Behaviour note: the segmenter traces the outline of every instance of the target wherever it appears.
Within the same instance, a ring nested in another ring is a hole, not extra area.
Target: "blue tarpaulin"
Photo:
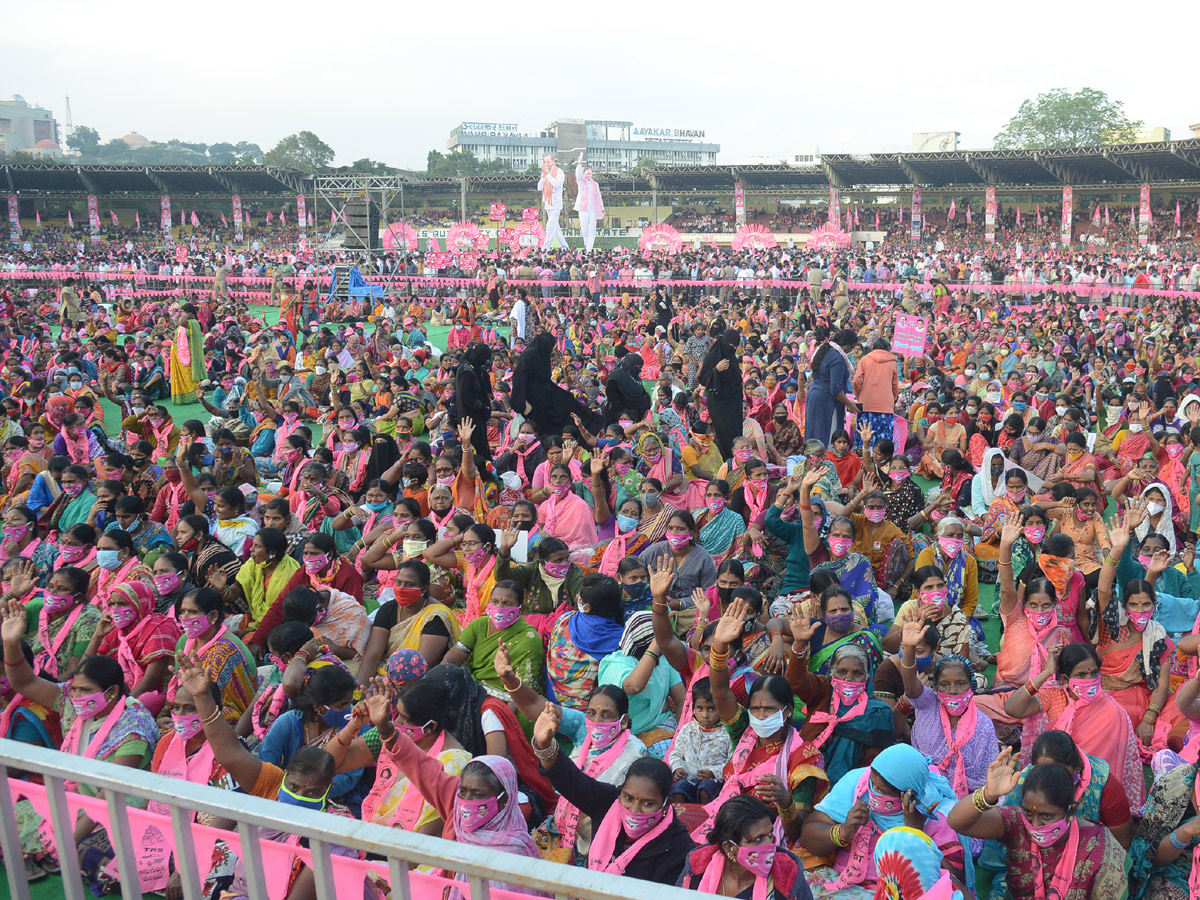
[[[384,286],[370,284],[366,282],[356,267],[352,267],[349,272],[349,277],[347,293],[350,298],[361,297],[376,298],[384,296]],[[340,273],[336,273],[331,283],[328,296],[332,298],[337,290]]]

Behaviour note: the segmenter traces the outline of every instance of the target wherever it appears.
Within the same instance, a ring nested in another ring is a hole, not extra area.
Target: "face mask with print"
[[[965,542],[963,538],[943,537],[939,537],[938,542],[939,546],[943,553],[952,558],[956,557],[962,550]]]
[[[174,731],[177,737],[185,741],[193,737],[202,730],[202,722],[199,714],[180,714],[172,713],[171,717]]]
[[[542,567],[545,574],[553,579],[560,579],[565,578],[570,568],[571,562],[561,563],[557,563],[543,562]]]
[[[119,606],[109,609],[109,616],[114,626],[118,630],[123,631],[138,618],[138,611],[128,606]]]
[[[521,613],[520,607],[498,607],[490,603],[486,610],[488,616],[497,629],[502,630],[507,628],[514,624],[519,617]]]
[[[903,813],[903,803],[902,798],[889,796],[877,793],[873,788],[868,787],[868,805],[871,811],[880,815],[896,815]]]
[[[1082,702],[1087,703],[1093,702],[1102,693],[1101,677],[1099,675],[1089,678],[1082,678],[1072,677],[1068,679],[1068,683]]]
[[[1031,840],[1040,847],[1045,848],[1050,847],[1059,842],[1067,833],[1069,829],[1069,822],[1065,819],[1038,826],[1033,826],[1022,810],[1019,815],[1021,821]]]
[[[865,684],[861,682],[854,682],[837,679],[831,679],[831,685],[835,694],[839,697],[844,704],[851,705],[857,701],[865,689]]]
[[[454,805],[454,824],[456,833],[463,834],[471,834],[484,827],[496,818],[499,813],[502,794],[498,796],[481,800],[465,800],[457,796]]]
[[[873,524],[878,524],[882,522],[886,516],[886,509],[882,508],[877,509],[868,509],[864,510],[864,515],[867,521]]]
[[[661,809],[646,813],[636,813],[625,809],[621,810],[622,828],[628,838],[635,841],[648,833],[660,823],[666,814],[668,807],[665,803]]]
[[[830,552],[833,557],[838,558],[844,557],[848,552],[853,542],[852,539],[844,537],[829,537],[827,540]]]
[[[964,714],[970,703],[974,693],[970,691],[958,694],[938,693],[938,697],[939,701],[949,714],[958,716]]]
[[[678,550],[688,546],[692,539],[691,533],[685,532],[681,533],[669,532],[666,535],[666,539],[672,549]]]
[[[920,598],[923,603],[934,608],[936,610],[940,610],[946,605],[948,596],[948,591],[942,587],[942,589],[926,590],[920,592]]]
[[[316,555],[306,555],[302,558],[305,571],[309,574],[314,574],[318,573],[328,564],[329,560],[328,554],[320,554]]]
[[[212,624],[204,614],[199,616],[180,618],[179,621],[180,626],[186,636],[190,638],[196,638],[205,633]]]
[[[614,742],[622,729],[622,723],[620,719],[610,722],[603,722],[589,718],[585,718],[587,733],[591,740],[592,747],[601,749],[606,748]]]
[[[1140,632],[1144,631],[1154,615],[1154,610],[1144,610],[1142,611],[1128,611],[1127,616],[1133,628]]]
[[[1030,525],[1024,527],[1023,531],[1024,535],[1029,542],[1035,545],[1039,545],[1045,535],[1045,527],[1041,525]]]

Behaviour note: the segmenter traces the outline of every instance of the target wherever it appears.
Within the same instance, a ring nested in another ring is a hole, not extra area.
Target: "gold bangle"
[[[793,821],[798,817],[799,811],[794,799],[785,807],[776,807],[782,821],[787,822]]]
[[[519,689],[523,686],[523,682],[518,675],[517,679],[517,683],[514,687],[509,687],[507,683],[502,679],[502,685],[507,693],[511,693]]]
[[[1162,712],[1162,708],[1155,704],[1150,704],[1147,709],[1147,712],[1151,712],[1156,715]]]
[[[1007,561],[997,560],[997,567],[1005,567],[1012,568],[1012,564],[1011,561]]]
[[[845,848],[847,843],[842,836],[842,826],[839,824],[835,824],[830,828],[829,837],[834,846],[841,848]]]
[[[215,723],[218,719],[223,718],[223,712],[221,708],[217,707],[210,716],[207,717],[202,720],[202,726],[207,726]]]
[[[899,663],[900,667],[907,669],[916,669],[916,663],[909,665],[905,664],[902,655],[899,659]]]

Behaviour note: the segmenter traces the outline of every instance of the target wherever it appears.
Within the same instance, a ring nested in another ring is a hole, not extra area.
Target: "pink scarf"
[[[177,330],[174,348],[181,365],[186,368],[191,366],[191,354],[190,343],[188,333],[186,327],[180,326]]]
[[[718,894],[727,860],[726,856],[717,849],[707,867],[696,890],[701,893],[714,895]],[[769,877],[756,876],[752,894],[752,900],[766,900],[772,887]]]
[[[117,701],[100,728],[92,737],[81,753],[79,748],[84,720],[77,715],[64,737],[60,750],[64,753],[81,755],[85,758],[94,758],[125,711],[126,707],[126,698],[122,696]],[[69,790],[75,790],[77,783],[69,780],[66,785]]]
[[[629,532],[622,534],[618,529],[606,548],[601,560],[599,569],[600,573],[616,578],[619,562],[626,557],[626,548],[629,537],[636,533],[636,527]],[[549,520],[545,528],[549,529]]]
[[[691,833],[691,838],[699,844],[706,843],[718,810],[729,799],[756,784],[761,775],[775,774],[785,786],[789,785],[789,760],[796,741],[800,740],[798,732],[789,726],[782,746],[775,757],[748,769],[747,762],[757,743],[757,736],[753,729],[747,728],[732,755],[729,764],[735,773],[725,781],[720,794],[704,807],[707,814],[707,820]],[[775,838],[780,841],[784,840],[782,820],[777,817],[774,828]]]
[[[465,609],[463,621],[468,624],[478,618],[480,614],[480,589],[493,572],[497,558],[491,556],[484,566],[472,572],[470,564],[465,587]]]
[[[666,813],[657,825],[635,841],[618,857],[614,858],[614,851],[617,838],[623,829],[622,816],[625,810],[618,802],[614,802],[604,817],[596,831],[588,854],[588,868],[592,871],[619,875],[623,875],[628,865],[644,847],[664,833],[673,823],[675,816],[674,809],[668,805]]]
[[[948,747],[948,752],[945,758],[936,765],[948,777],[957,796],[964,797],[968,794],[965,759],[962,750],[975,734],[978,714],[973,696],[965,712],[961,715],[955,727],[951,726],[945,705],[938,701],[938,708],[943,734]]]
[[[592,742],[590,730],[579,749],[578,758],[582,763],[580,767],[584,775],[594,778],[605,771],[618,760],[631,737],[631,732],[625,728],[611,745],[593,759],[587,761]],[[561,837],[561,847],[572,848],[576,843],[580,810],[560,796],[555,811],[555,825]]]
[[[518,462],[518,472],[524,485],[530,485],[534,473],[530,473],[528,466],[528,456],[536,449],[540,446],[540,441],[536,441],[522,448],[517,450]]]
[[[555,186],[552,179],[556,178],[559,170],[555,164],[551,163],[549,167],[543,166],[542,172],[543,180],[543,185],[542,192],[545,205],[548,207],[552,206]]]
[[[156,429],[152,424],[149,428],[155,439],[155,453],[158,458],[169,456],[169,440],[173,425],[171,421],[165,420],[162,426]]]
[[[398,776],[398,769],[390,754],[385,751],[380,754],[377,766],[377,774],[374,787],[362,804],[362,820],[366,822],[376,822],[376,814],[382,800],[387,797]],[[402,799],[394,809],[390,822],[380,823],[404,830],[413,830],[424,803],[424,797],[414,782],[410,782]],[[436,759],[443,749],[447,733],[443,729],[426,755]]]
[[[125,584],[129,580],[127,576],[130,570],[141,561],[134,554],[126,563],[116,570],[110,571],[101,568],[97,580],[97,591],[91,603],[102,606],[107,599],[111,585]]]
[[[157,774],[189,781],[194,784],[208,785],[214,761],[214,751],[206,741],[190,759],[186,755],[186,741],[174,734],[164,753],[157,770]],[[157,801],[151,801],[148,808],[150,812],[166,816],[169,812],[167,805]],[[195,812],[191,810],[190,817],[194,820]]]
[[[60,433],[63,438],[73,464],[86,465],[90,459],[90,443],[86,428],[83,435],[78,438],[73,437],[65,427]]]
[[[838,891],[847,886],[861,884],[868,878],[872,858],[869,851],[872,833],[879,834],[879,829],[873,819],[868,816],[868,821],[858,829],[851,842],[847,859],[841,872],[835,880],[824,883],[823,887],[826,892]],[[860,778],[854,792],[855,803],[866,796],[870,781],[871,769],[867,767]]]
[[[850,707],[839,714],[834,714],[826,712],[814,712],[809,717],[809,723],[825,724],[826,726],[819,736],[811,743],[815,747],[822,747],[839,723],[862,715],[865,711],[868,699],[865,690]],[[831,697],[830,703],[831,709],[836,704],[840,705],[840,698],[835,692]]]
[[[44,608],[40,615],[37,632],[39,641],[43,649],[35,661],[40,675],[48,675],[56,680],[60,672],[56,653],[69,636],[73,626],[83,610],[83,604],[78,604],[69,615],[58,632],[57,636],[52,642],[49,635],[49,617]]]
[[[1051,894],[1056,898],[1065,897],[1072,883],[1080,839],[1078,819],[1072,818],[1065,840],[1065,846],[1051,878]],[[1035,900],[1046,900],[1047,896],[1044,880],[1044,867],[1039,844],[1030,840],[1030,851],[1033,861],[1033,884]],[[1196,879],[1196,870],[1193,869],[1191,878]],[[1192,896],[1197,896],[1194,892],[1195,884],[1191,884],[1193,888]]]
[[[579,212],[594,213],[598,220],[604,216],[604,206],[599,188],[594,178],[590,167],[583,170],[582,178],[578,181],[579,195]]]
[[[145,673],[145,669],[137,658],[132,646],[134,639],[152,623],[152,619],[148,615],[126,634],[118,629],[115,630],[117,642],[116,652],[117,660],[121,666],[126,678],[126,682],[131,688],[138,684]]]

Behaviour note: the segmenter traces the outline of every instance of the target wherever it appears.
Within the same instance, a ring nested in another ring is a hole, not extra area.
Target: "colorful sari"
[[[1163,677],[1169,677],[1169,661],[1166,631],[1160,624],[1151,620],[1143,631],[1136,630],[1132,624],[1116,625],[1116,609],[1110,605],[1099,621],[1099,637],[1096,648],[1101,661],[1100,670],[1103,689],[1126,710],[1132,722],[1140,722],[1147,711],[1153,686]],[[1156,744],[1149,748],[1155,750],[1165,748]],[[1163,671],[1163,662],[1167,662],[1167,672]]]
[[[727,506],[715,515],[706,507],[693,512],[698,531],[700,545],[712,556],[714,564],[718,569],[727,558],[734,554],[734,542],[747,531],[743,518]]]
[[[547,643],[546,663],[548,684],[559,704],[581,711],[585,710],[589,699],[597,684],[600,659],[617,650],[624,630],[623,626],[604,618],[580,612],[563,615],[554,625]]]
[[[1031,446],[1034,442],[1026,437],[1022,437],[1013,443],[1007,455],[1015,462],[1030,473],[1043,480],[1058,472],[1061,468],[1065,457],[1052,450],[1040,450],[1026,449],[1027,441]],[[1048,435],[1042,435],[1035,443],[1050,443],[1057,446],[1061,442]]]
[[[1140,826],[1129,849],[1129,857],[1132,867],[1129,880],[1130,896],[1152,900],[1184,900],[1189,897],[1189,880],[1194,863],[1191,850],[1186,851],[1165,866],[1155,866],[1155,859],[1160,843],[1193,816],[1192,805],[1197,774],[1197,764],[1177,766],[1158,775],[1153,784]]]
[[[822,646],[825,635],[825,625],[821,623],[810,641],[810,651],[809,670],[815,674],[828,675],[829,664],[835,652],[845,644],[856,644],[866,652],[871,662],[871,668],[876,669],[883,659],[883,650],[878,637],[873,631],[863,629],[853,632]]]
[[[451,644],[458,640],[461,630],[460,624],[450,608],[440,603],[429,603],[416,614],[406,619],[397,619],[396,625],[389,630],[386,656],[380,666],[385,666],[388,658],[399,650],[419,650],[424,628],[434,618],[440,619],[451,635]]]
[[[860,604],[867,613],[869,619],[874,622],[874,615],[876,596],[876,580],[869,560],[861,554],[852,551],[840,560],[835,560],[828,557],[828,551],[822,547],[827,560],[814,565],[811,572],[830,571],[838,578],[839,585],[849,591],[854,601]]]
[[[240,639],[222,625],[216,636],[198,649],[191,645],[196,643],[185,635],[180,638],[175,651],[198,652],[202,664],[210,679],[218,688],[221,694],[223,711],[227,719],[236,720],[254,703],[257,687],[257,670],[253,656]]]
[[[1075,815],[1070,822],[1078,826],[1078,842],[1075,852],[1075,864],[1061,893],[1050,885],[1055,869],[1072,840],[1070,835],[1049,847],[1038,849],[1033,843],[1017,808],[1006,807],[1000,810],[1004,821],[1005,835],[1001,842],[1007,849],[1007,885],[1010,895],[1017,900],[1030,900],[1038,896],[1053,896],[1062,900],[1120,900],[1127,895],[1128,883],[1125,872],[1125,851],[1105,826],[1086,821]],[[1035,893],[1034,878],[1043,878],[1041,894]]]
[[[205,368],[203,338],[198,321],[189,319],[185,326],[177,327],[174,340],[168,352],[172,405],[183,405],[197,402],[197,384],[207,377]]]
[[[961,424],[955,423],[949,426],[943,418],[927,430],[927,436],[932,436],[932,445],[923,454],[917,467],[916,474],[922,477],[938,480],[944,478],[945,472],[941,459],[943,451],[950,449],[958,449],[960,442],[965,435],[965,429]]]

